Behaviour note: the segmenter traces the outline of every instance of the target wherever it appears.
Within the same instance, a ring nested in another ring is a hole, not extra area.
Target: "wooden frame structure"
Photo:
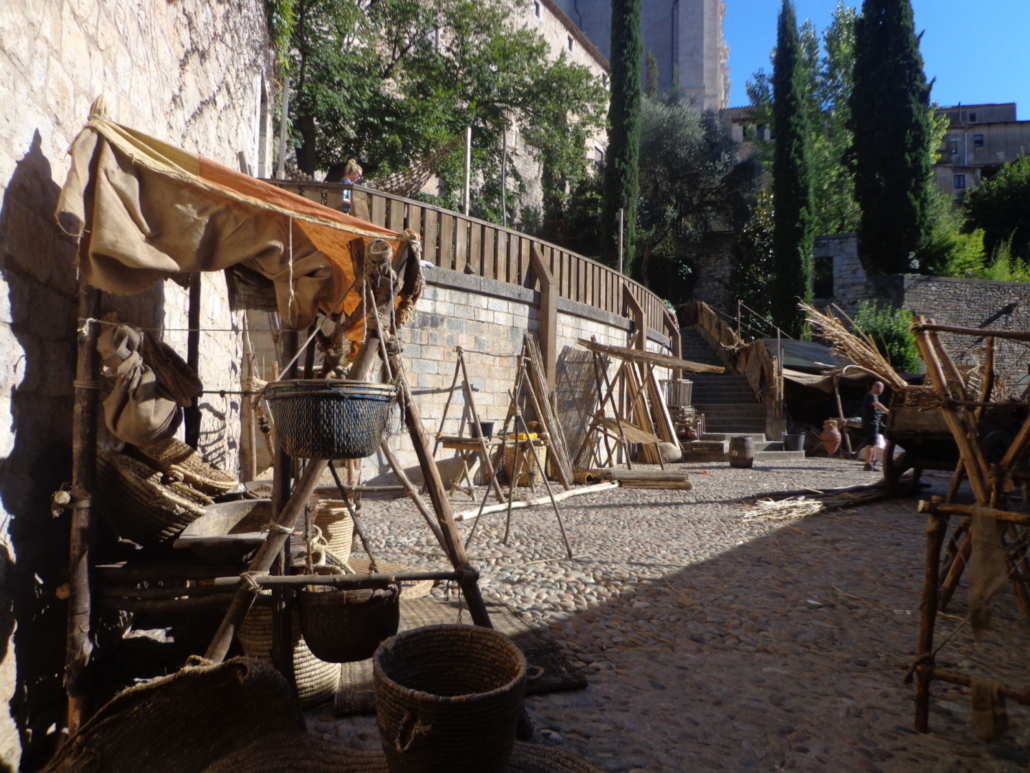
[[[1005,552],[1007,577],[1011,581],[1022,616],[1030,617],[1027,588],[1030,578],[1030,570],[1024,549],[1014,554],[1009,548],[1030,526],[1030,516],[1006,510],[1006,489],[1015,468],[1025,463],[1030,451],[1030,416],[1026,419],[999,463],[989,464],[980,446],[979,428],[986,409],[1000,404],[991,400],[994,384],[994,339],[1005,339],[1030,342],[1030,333],[995,331],[938,325],[924,317],[917,317],[911,326],[929,377],[940,401],[939,409],[959,449],[960,457],[947,496],[920,503],[920,511],[929,515],[917,657],[905,679],[916,682],[915,730],[928,732],[930,684],[935,680],[966,686],[972,684],[969,676],[936,668],[934,659],[941,646],[934,650],[934,634],[937,615],[954,590],[973,548],[971,521],[976,518],[989,518],[1000,525],[998,537]],[[972,394],[937,334],[942,333],[986,337],[985,373],[979,394]],[[971,506],[954,503],[962,479],[968,480],[977,504]],[[941,559],[951,515],[963,516],[949,545],[948,560],[942,568]],[[1000,686],[1001,695],[1030,706],[1030,690]],[[1007,403],[1008,407],[1028,405]]]

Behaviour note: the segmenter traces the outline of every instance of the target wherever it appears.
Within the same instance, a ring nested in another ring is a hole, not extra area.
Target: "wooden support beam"
[[[199,348],[202,298],[202,273],[197,272],[190,274],[190,280],[188,302],[187,347],[186,362],[199,377]],[[183,418],[185,434],[185,442],[193,448],[197,448],[200,436],[201,411],[199,405],[199,396],[192,398],[191,405],[185,408]]]
[[[1006,331],[991,329],[970,328],[942,325],[937,324],[930,321],[922,321],[918,320],[912,324],[911,330],[917,333],[921,331],[950,333],[960,335],[967,335],[979,337],[991,337],[1008,340],[1030,342],[1030,332]]]
[[[95,490],[97,421],[99,397],[99,358],[96,347],[101,292],[82,282],[79,294],[76,377],[74,385],[70,556],[69,561],[69,595],[64,681],[68,699],[66,723],[70,733],[78,730],[89,715],[89,669],[93,647],[91,624],[92,605],[91,590],[91,553],[95,532],[95,519],[91,498]]]
[[[638,334],[636,338],[636,348],[642,351],[647,351],[646,318],[644,311],[632,293],[627,283],[623,282],[623,301],[634,323],[635,330]]]
[[[671,355],[678,359],[682,359],[682,344],[681,335],[678,322],[672,313],[666,312],[664,315],[664,322],[666,330],[671,340]],[[673,369],[671,373],[671,378],[676,379],[682,379],[682,371],[679,369]]]
[[[530,249],[530,268],[540,284],[539,328],[538,334],[547,382],[552,385],[556,383],[557,375],[558,321],[558,309],[559,289],[549,268],[546,264],[537,244],[533,242]]]
[[[924,571],[924,583],[917,657],[927,658],[927,662],[916,668],[916,706],[914,727],[917,732],[924,733],[928,732],[929,692],[930,679],[929,672],[932,666],[933,638],[938,606],[939,563],[941,550],[947,530],[948,516],[935,513],[930,516],[927,525],[927,544]]]
[[[268,538],[258,550],[248,569],[248,573],[266,574],[271,568],[274,560],[284,547],[327,465],[327,460],[310,460],[282,511],[278,514]],[[223,662],[235,634],[250,608],[258,586],[246,585],[240,589],[207,650],[205,658],[216,663]]]

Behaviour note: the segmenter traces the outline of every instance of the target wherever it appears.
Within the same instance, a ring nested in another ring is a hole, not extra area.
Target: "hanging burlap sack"
[[[115,383],[110,393],[103,403],[106,427],[113,435],[123,441],[136,445],[148,445],[173,437],[182,419],[182,411],[173,394],[160,383],[153,369],[147,366],[138,350],[140,345],[140,333],[127,325],[106,327],[97,340],[97,348],[102,357],[107,375],[114,375]]]

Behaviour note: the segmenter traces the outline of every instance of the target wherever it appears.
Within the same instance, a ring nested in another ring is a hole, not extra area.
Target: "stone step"
[[[765,404],[756,403],[752,404],[732,403],[693,403],[696,411],[705,415],[706,419],[722,416],[731,416],[764,417],[767,413]]]
[[[730,438],[738,436],[751,437],[755,444],[768,442],[764,433],[757,433],[753,434],[744,432],[740,433],[715,433],[707,431],[701,434],[699,440],[728,441]]]
[[[804,461],[806,457],[804,451],[793,451],[773,450],[755,451],[755,464],[774,464],[778,462],[785,462]],[[728,463],[729,459],[728,449],[724,452],[701,452],[685,451],[684,461],[692,462],[723,462]]]

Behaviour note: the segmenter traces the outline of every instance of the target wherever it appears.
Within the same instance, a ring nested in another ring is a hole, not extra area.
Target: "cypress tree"
[[[639,186],[638,169],[642,93],[641,84],[643,50],[640,29],[641,21],[640,0],[611,0],[611,94],[608,118],[608,136],[602,206],[601,239],[601,260],[612,266],[618,265],[618,211],[624,209],[624,272],[629,274],[635,254],[636,236],[636,209]]]
[[[777,45],[772,79],[773,95],[773,120],[775,131],[773,166],[773,257],[774,273],[770,308],[775,323],[791,336],[799,339],[803,331],[803,318],[796,307],[799,300],[810,301],[812,296],[812,267],[814,207],[809,145],[810,139],[806,93],[806,72],[803,61],[794,8],[791,0],[784,0],[778,22]]]
[[[652,51],[648,51],[646,58],[645,73],[645,80],[644,93],[649,98],[657,98],[659,86],[658,62]]]
[[[854,84],[850,102],[851,115],[850,124],[854,137],[851,161],[855,175],[855,197],[862,211],[858,234],[859,255],[867,272],[872,275],[897,273],[911,270],[910,254],[918,253],[933,229],[930,208],[931,163],[930,158],[932,131],[929,106],[930,86],[926,81],[910,0],[865,0],[856,25]]]

